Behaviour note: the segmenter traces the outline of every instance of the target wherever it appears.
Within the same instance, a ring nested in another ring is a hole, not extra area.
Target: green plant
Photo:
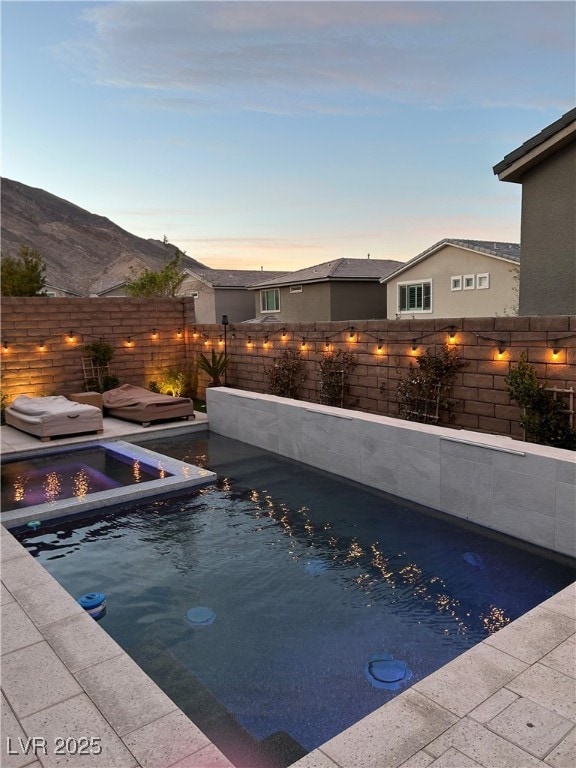
[[[83,360],[85,383],[85,387],[86,391],[94,391],[103,392],[118,386],[119,382],[119,378],[109,373],[109,364],[113,358],[115,353],[114,347],[110,344],[102,341],[98,341],[85,345],[84,352],[86,356]]]
[[[150,390],[158,393],[171,395],[175,397],[195,397],[197,391],[198,375],[196,365],[189,364],[182,368],[168,368],[161,371],[155,380],[149,382],[148,386]]]
[[[449,397],[459,369],[465,364],[460,360],[456,349],[445,346],[436,355],[428,349],[418,357],[415,365],[411,362],[406,376],[400,379],[397,385],[397,398],[400,418],[423,423],[439,423],[442,411],[446,412],[448,421],[452,420],[453,416],[451,411],[455,402]]]
[[[8,397],[5,393],[0,393],[0,424],[5,424],[5,410],[7,405],[7,401]]]
[[[274,395],[296,399],[301,385],[306,377],[304,369],[304,361],[297,350],[288,349],[283,351],[281,356],[275,360],[274,364],[270,367],[265,367],[264,370],[269,379],[269,383],[268,392]]]
[[[522,353],[517,364],[505,378],[506,387],[512,401],[516,403],[522,410],[520,418],[520,425],[524,431],[527,440],[541,444],[576,450],[576,432],[570,426],[568,415],[562,402],[554,398],[552,393],[539,383],[535,367],[527,363],[526,354]]]
[[[320,403],[338,407],[348,407],[353,404],[348,401],[350,389],[349,384],[349,375],[357,365],[357,357],[354,353],[338,349],[336,352],[328,352],[324,354],[319,366],[321,379],[320,398]]]
[[[208,374],[211,379],[211,386],[221,386],[221,377],[225,372],[229,363],[229,357],[226,356],[224,352],[218,354],[213,348],[211,351],[211,359],[207,358],[204,354],[200,353],[198,357],[198,368]]]
[[[6,296],[15,296],[26,297],[47,295],[44,289],[46,281],[45,274],[46,267],[40,252],[22,244],[17,257],[3,255],[0,268],[0,277],[1,295]]]
[[[157,297],[166,298],[175,297],[186,276],[182,267],[182,259],[185,254],[176,248],[172,257],[161,269],[155,270],[146,268],[127,282],[125,290],[127,295],[131,297],[152,298]],[[165,236],[162,243],[166,249],[171,249]]]

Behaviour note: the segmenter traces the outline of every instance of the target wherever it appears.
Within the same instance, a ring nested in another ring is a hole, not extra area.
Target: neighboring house
[[[184,271],[186,276],[179,290],[179,295],[193,296],[195,300],[195,312],[196,322],[200,324],[220,323],[223,315],[227,315],[230,322],[235,323],[247,320],[254,317],[254,306],[253,295],[246,289],[251,285],[261,280],[273,279],[286,273],[280,272],[271,272],[259,270],[238,270],[186,268]]]
[[[46,296],[54,298],[55,297],[60,298],[64,297],[68,298],[69,297],[76,298],[82,295],[66,288],[60,287],[52,284],[47,281],[44,286],[43,290]]]
[[[576,109],[572,109],[505,157],[493,169],[499,180],[520,183],[522,187],[521,229],[522,269],[520,274],[519,315],[561,315],[576,314]]]
[[[391,260],[341,258],[296,271],[275,279],[262,281],[251,286],[249,290],[255,292],[256,321],[297,322],[352,320],[382,318],[386,316],[386,290],[380,283],[380,279],[395,269],[401,262]]]
[[[520,258],[520,245],[512,243],[470,240],[444,239],[424,251],[381,280],[387,287],[388,318],[422,316],[428,318],[476,317],[516,314],[518,277]]]

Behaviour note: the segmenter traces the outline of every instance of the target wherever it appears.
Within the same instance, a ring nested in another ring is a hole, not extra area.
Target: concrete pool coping
[[[103,768],[230,768],[230,762],[26,550],[2,526],[1,530],[2,688],[2,767],[35,768],[58,765],[54,738],[68,738],[71,746],[82,737],[101,737],[102,754],[67,759],[71,766],[99,765]],[[521,768],[533,766],[572,767],[576,753],[576,583],[572,585],[424,679],[296,763],[294,768],[474,768]],[[22,746],[29,737],[46,738],[46,753],[24,755]],[[133,440],[145,436],[133,427]]]

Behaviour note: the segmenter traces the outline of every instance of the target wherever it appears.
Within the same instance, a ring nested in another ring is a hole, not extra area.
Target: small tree
[[[148,298],[169,298],[175,296],[186,276],[182,271],[181,264],[182,253],[177,249],[175,255],[161,270],[152,270],[147,268],[127,283],[126,288],[127,295],[131,297]]]
[[[520,425],[523,429],[528,440],[541,444],[576,450],[576,432],[570,426],[568,416],[561,401],[555,399],[552,393],[539,383],[535,367],[527,363],[526,353],[522,353],[515,368],[511,369],[505,380],[510,398],[523,410],[520,419]]]
[[[1,295],[6,296],[41,296],[46,295],[44,289],[46,280],[44,275],[46,267],[40,252],[22,244],[17,257],[7,256],[2,255],[1,268]]]
[[[268,390],[270,394],[288,398],[297,399],[300,387],[306,377],[304,369],[304,362],[298,350],[289,349],[283,351],[281,356],[275,361],[273,366],[263,369],[269,378],[269,386]]]
[[[455,349],[445,346],[436,355],[428,349],[417,359],[417,364],[410,363],[409,369],[405,377],[398,382],[397,389],[397,398],[399,409],[399,416],[403,419],[425,423],[439,423],[441,411],[447,411],[448,421],[452,419],[451,411],[454,401],[449,397],[458,371],[465,363],[459,360],[458,353]]]
[[[85,381],[85,387],[87,391],[94,391],[103,392],[116,387],[120,380],[115,376],[111,375],[109,371],[109,365],[115,353],[114,346],[103,341],[99,341],[88,344],[83,348],[86,356],[83,360],[83,364]]]
[[[348,379],[350,373],[357,365],[357,358],[354,353],[342,350],[325,353],[320,363],[321,384],[320,395],[320,403],[331,406],[342,407],[349,405],[348,400],[350,389]]]

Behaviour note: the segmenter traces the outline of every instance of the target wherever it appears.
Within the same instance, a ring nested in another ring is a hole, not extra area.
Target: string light
[[[70,330],[68,335],[67,338],[68,343],[74,343],[76,339],[75,336],[74,331],[72,330]]]
[[[159,335],[157,330],[154,327],[151,332],[151,338],[154,339],[158,339]]]

